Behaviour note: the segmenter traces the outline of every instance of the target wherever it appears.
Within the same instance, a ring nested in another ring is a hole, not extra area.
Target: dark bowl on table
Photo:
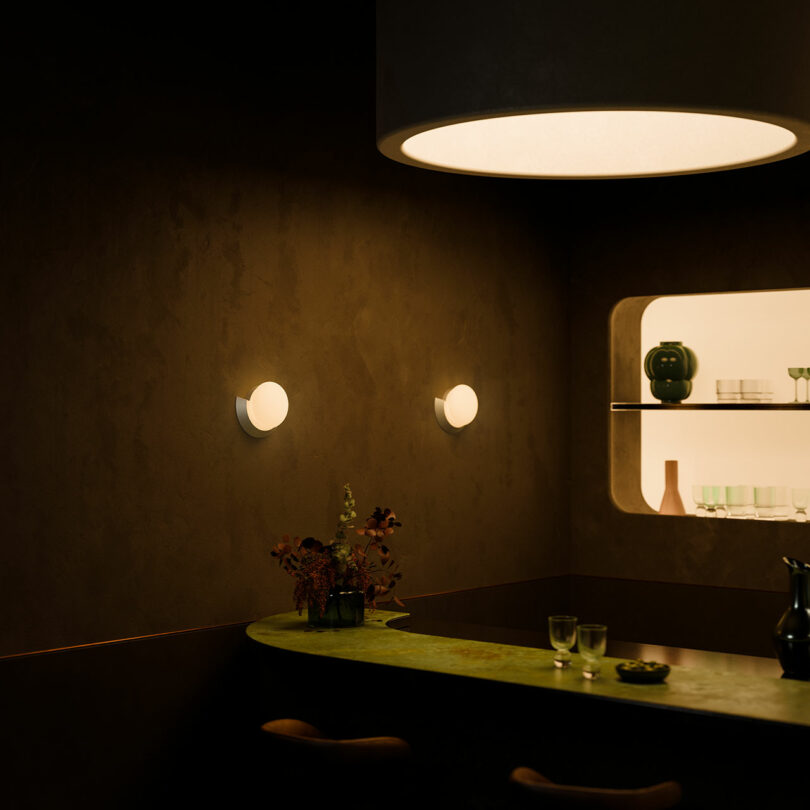
[[[631,683],[640,683],[644,684],[653,683],[659,683],[663,682],[670,672],[670,667],[666,664],[656,662],[634,661],[629,662],[623,662],[616,665],[616,670],[621,680]]]

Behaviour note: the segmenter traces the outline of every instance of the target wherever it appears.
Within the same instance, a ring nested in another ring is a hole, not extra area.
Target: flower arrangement
[[[278,559],[280,567],[296,579],[294,601],[300,615],[304,607],[316,606],[323,617],[330,594],[337,589],[361,591],[370,607],[374,610],[378,598],[389,594],[402,576],[385,542],[401,524],[392,510],[377,507],[361,528],[356,528],[352,522],[357,516],[354,499],[350,485],[346,484],[344,488],[343,510],[339,517],[334,539],[326,545],[312,537],[290,539],[288,534],[271,550],[271,555]],[[351,546],[348,535],[351,529],[366,540]],[[394,602],[405,607],[397,597],[393,595]]]

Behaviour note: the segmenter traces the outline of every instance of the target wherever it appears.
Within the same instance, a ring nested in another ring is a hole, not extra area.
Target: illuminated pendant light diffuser
[[[511,177],[570,178],[619,178],[711,172],[780,160],[810,150],[810,48],[810,5],[769,6],[767,15],[747,5],[719,0],[710,3],[642,4],[623,1],[559,4],[520,0],[502,3],[427,3],[418,0],[407,4],[378,3],[378,147],[383,154],[402,163],[450,172]]]

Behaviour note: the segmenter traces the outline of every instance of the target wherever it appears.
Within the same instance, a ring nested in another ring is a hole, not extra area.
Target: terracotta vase
[[[659,514],[670,515],[685,515],[686,513],[678,488],[678,464],[677,460],[665,460],[665,489],[662,501],[659,510]]]

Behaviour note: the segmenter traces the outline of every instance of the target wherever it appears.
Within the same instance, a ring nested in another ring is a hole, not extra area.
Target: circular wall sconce
[[[267,381],[260,384],[252,392],[249,398],[236,397],[236,414],[240,425],[247,434],[258,438],[263,437],[283,422],[287,415],[289,406],[288,398],[284,388],[274,382]]]
[[[730,0],[687,0],[666,6],[619,1],[608,3],[540,3],[535,0],[510,0],[501,4],[472,0],[463,4],[412,0],[408,3],[378,3],[377,145],[383,155],[403,163],[441,171],[494,176],[569,179],[626,178],[701,173],[751,166],[785,159],[810,150],[810,93],[805,77],[810,75],[810,5],[789,3],[760,8]]]
[[[475,419],[478,411],[478,400],[475,391],[468,385],[460,384],[447,391],[443,398],[435,398],[434,402],[435,414],[439,424],[447,433],[458,433]]]

